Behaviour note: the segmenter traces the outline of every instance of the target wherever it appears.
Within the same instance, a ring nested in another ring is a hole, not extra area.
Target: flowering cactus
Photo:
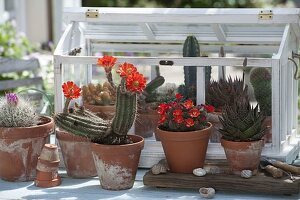
[[[98,59],[98,64],[104,67],[108,81],[113,87],[116,87],[117,98],[116,96],[116,116],[111,120],[105,120],[97,116],[89,111],[84,109],[84,107],[75,106],[74,108],[68,109],[71,100],[80,96],[81,92],[80,88],[72,82],[63,83],[63,90],[66,100],[64,111],[65,112],[56,114],[55,119],[56,125],[61,128],[74,134],[88,137],[92,142],[107,144],[125,144],[130,142],[127,138],[127,134],[134,122],[136,116],[137,106],[137,95],[141,93],[146,86],[146,80],[144,76],[138,72],[135,66],[129,63],[122,63],[117,71],[120,75],[121,79],[121,83],[117,86],[114,84],[111,73],[112,68],[115,66],[116,58],[109,56],[105,56]]]
[[[176,96],[176,100],[172,102],[168,103],[164,103],[159,105],[157,111],[160,115],[159,126],[160,129],[168,131],[180,132],[200,130],[205,128],[208,126],[207,119],[207,112],[213,112],[214,108],[212,106],[206,105],[195,106],[191,99],[183,100],[183,96],[178,93]]]
[[[28,127],[36,125],[39,122],[37,114],[36,115],[35,110],[31,104],[23,98],[14,93],[7,93],[4,98],[0,98],[0,127]]]

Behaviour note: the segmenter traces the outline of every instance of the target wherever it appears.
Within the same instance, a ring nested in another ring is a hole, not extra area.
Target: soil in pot
[[[50,133],[52,133],[54,129],[54,123],[53,119],[49,117],[44,116],[40,118],[40,124],[30,127],[6,128],[0,127],[0,175],[1,179],[9,181],[32,181],[36,176],[36,169],[38,158],[44,145],[47,141]]]
[[[263,140],[247,142],[237,142],[221,139],[221,145],[223,146],[226,156],[229,165],[233,174],[235,174],[240,175],[240,174],[242,170],[246,170],[257,171],[260,161],[261,154],[264,143],[264,141]]]
[[[97,176],[97,172],[94,163],[91,151],[91,145],[90,147],[91,142],[86,138],[69,133],[61,129],[56,128],[56,134],[62,154],[66,169],[68,176],[75,178],[85,178]]]
[[[138,113],[137,118],[135,122],[135,134],[138,135],[139,135],[145,138],[152,137],[155,130],[158,125],[159,117],[158,113],[154,110],[149,110],[148,112],[144,112],[140,111]]]
[[[185,132],[175,132],[165,131],[157,128],[156,133],[158,134],[161,141],[166,158],[170,168],[170,171],[176,173],[192,173],[193,169],[201,167],[202,168],[204,164],[209,138],[211,133],[211,129],[212,125],[209,122],[209,127],[202,130]]]
[[[130,139],[134,142],[132,144],[118,145],[107,145],[92,143],[92,150],[93,156],[101,186],[103,189],[112,190],[120,190],[129,189],[133,187],[140,157],[141,151],[144,145],[144,140],[141,136],[133,135],[129,135]]]

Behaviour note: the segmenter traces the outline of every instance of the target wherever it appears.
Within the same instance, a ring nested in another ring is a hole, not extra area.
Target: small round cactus
[[[11,93],[7,93],[4,98],[0,98],[0,127],[28,127],[32,126],[37,125],[39,121],[39,117],[38,116],[35,112],[35,110],[29,102],[20,96],[15,95],[17,94]]]
[[[116,96],[116,92],[114,88],[107,82],[104,83],[95,85],[91,83],[86,86],[83,86],[82,89],[82,94],[84,103],[94,105],[111,105],[115,104]]]

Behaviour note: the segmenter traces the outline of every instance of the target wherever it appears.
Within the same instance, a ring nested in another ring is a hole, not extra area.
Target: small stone
[[[253,175],[251,170],[242,170],[241,173],[241,177],[246,178],[247,178],[247,179],[252,177],[252,175]]]
[[[151,170],[152,174],[156,175],[164,173],[167,173],[167,168],[165,167],[166,166],[160,163],[156,164],[151,168]]]
[[[215,195],[215,189],[213,188],[201,188],[200,187],[199,192],[202,198],[205,198],[210,199],[214,197]]]
[[[199,177],[204,176],[206,175],[206,170],[205,170],[201,168],[197,168],[193,170],[193,174],[196,176],[201,176]]]

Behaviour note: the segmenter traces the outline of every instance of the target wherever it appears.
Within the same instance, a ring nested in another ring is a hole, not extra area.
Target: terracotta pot
[[[265,143],[272,143],[272,116],[267,116],[264,122],[264,127],[265,125],[267,129],[265,133],[264,138]]]
[[[237,142],[221,139],[221,145],[223,146],[229,166],[234,174],[240,175],[241,171],[244,170],[248,170],[257,171],[260,161],[261,154],[264,143],[263,140],[248,142]]]
[[[37,170],[43,171],[44,172],[48,172],[57,171],[57,170],[59,166],[60,160],[54,161],[50,161],[44,160],[39,157],[38,159],[37,166]]]
[[[145,138],[152,137],[155,130],[158,125],[159,117],[158,113],[154,110],[150,110],[150,111],[146,113],[142,112],[138,112],[137,118],[135,121],[135,134],[138,135],[139,135]]]
[[[210,140],[211,143],[220,143],[221,137],[222,136],[220,132],[219,133],[219,129],[221,129],[223,127],[219,119],[219,115],[220,117],[222,113],[220,112],[214,112],[212,113],[208,113],[208,120],[212,125]]]
[[[53,144],[45,144],[40,155],[40,159],[43,160],[45,160],[51,162],[55,161],[59,161],[59,157],[58,150],[57,146]]]
[[[35,184],[35,186],[45,188],[53,187],[57,186],[61,184],[61,178],[59,177],[57,172],[44,172],[37,170],[37,177],[34,182]]]
[[[91,142],[86,138],[72,134],[57,128],[56,130],[56,134],[62,154],[66,169],[68,176],[75,178],[84,178],[93,177],[97,175],[96,168],[95,168],[90,145]]]
[[[116,111],[115,105],[110,105],[104,106],[96,105],[84,104],[84,107],[89,110],[95,113],[100,117],[104,119],[112,119],[115,115],[115,109]]]
[[[157,128],[156,132],[160,137],[164,152],[171,172],[180,173],[192,173],[193,169],[203,167],[206,155],[207,148],[212,125],[209,122],[209,127],[205,129],[196,131],[182,132],[176,132],[164,131],[158,128]]]
[[[134,182],[138,166],[140,155],[142,150],[144,146],[144,140],[141,136],[133,135],[128,135],[134,143],[130,144],[122,145],[104,145],[100,144],[92,143],[92,151],[95,164],[97,169],[98,175],[101,185],[102,189],[113,190],[120,190],[129,189],[133,187]]]
[[[52,133],[54,129],[54,123],[53,119],[49,117],[44,116],[40,117],[41,123],[38,125],[30,127],[8,128],[4,128],[0,127],[0,176],[3,180],[12,181],[31,181],[35,179],[36,173],[36,168],[39,154],[40,154],[42,149],[48,138],[50,133]]]

